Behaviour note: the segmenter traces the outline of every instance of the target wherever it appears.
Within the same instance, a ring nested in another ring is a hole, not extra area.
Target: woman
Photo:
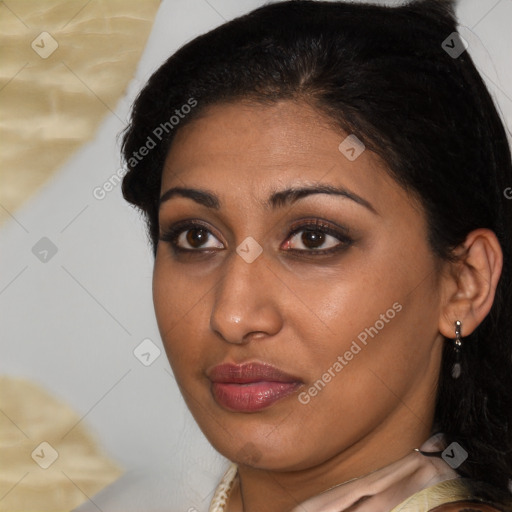
[[[188,406],[210,443],[232,462],[212,501],[210,511],[309,511],[510,510],[511,446],[511,202],[504,193],[512,182],[510,152],[503,127],[488,93],[456,31],[453,9],[447,2],[426,0],[395,8],[327,2],[290,1],[265,6],[189,42],[155,72],[135,102],[122,147],[128,170],[123,183],[123,196],[145,214],[155,257],[153,292],[157,322],[172,368]]]

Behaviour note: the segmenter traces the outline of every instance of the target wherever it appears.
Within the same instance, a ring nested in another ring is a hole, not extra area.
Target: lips
[[[302,383],[300,379],[280,370],[272,365],[252,362],[239,365],[231,364],[223,364],[213,367],[207,374],[212,383],[211,389],[213,397],[220,406],[231,411],[240,412],[253,412],[261,410],[288,396],[296,390]]]

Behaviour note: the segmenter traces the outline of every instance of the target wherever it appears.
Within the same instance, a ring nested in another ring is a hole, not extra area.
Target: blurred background
[[[194,37],[267,2],[260,0],[0,0],[0,273],[0,511],[65,511],[81,505],[80,511],[205,511],[227,462],[209,446],[186,409],[164,353],[153,312],[151,289],[153,259],[140,215],[122,199],[120,181],[119,135],[125,127],[131,103],[148,77],[172,52]],[[461,33],[498,106],[510,137],[512,131],[511,0],[459,0],[457,7]],[[399,4],[391,1],[372,3]]]

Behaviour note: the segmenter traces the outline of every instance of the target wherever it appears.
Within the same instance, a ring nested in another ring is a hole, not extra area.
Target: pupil
[[[325,235],[324,233],[316,231],[304,231],[301,238],[304,245],[309,248],[315,248],[320,246],[324,243]]]
[[[197,228],[199,229],[190,229],[187,233],[186,238],[188,243],[193,247],[199,247],[204,244],[207,239],[208,235],[205,229]]]

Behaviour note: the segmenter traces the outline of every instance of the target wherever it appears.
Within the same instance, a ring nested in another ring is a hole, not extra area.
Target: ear
[[[443,298],[439,326],[440,333],[448,338],[455,338],[455,320],[461,320],[461,337],[467,336],[472,333],[484,319],[492,307],[498,282],[501,274],[503,263],[503,253],[499,242],[494,232],[488,229],[476,229],[468,234],[464,243],[454,250],[457,261],[448,263],[448,270],[443,276]]]

